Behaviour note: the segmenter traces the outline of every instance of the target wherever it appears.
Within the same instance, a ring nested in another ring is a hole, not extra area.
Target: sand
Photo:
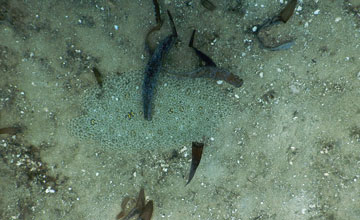
[[[355,0],[337,1],[299,0],[294,14],[287,23],[274,26],[260,34],[270,46],[291,40],[295,44],[288,50],[272,51],[261,48],[253,32],[255,26],[277,14],[285,5],[285,1],[212,1],[217,7],[211,11],[202,6],[200,1],[160,1],[164,25],[160,31],[151,35],[154,44],[171,33],[165,10],[171,11],[180,38],[164,61],[164,69],[160,73],[154,101],[153,120],[144,120],[141,100],[143,73],[149,56],[144,45],[145,35],[155,24],[152,1],[109,0],[105,1],[39,1],[1,0],[0,7],[0,127],[22,127],[21,132],[16,134],[0,134],[0,219],[114,219],[121,210],[121,203],[125,195],[135,199],[141,187],[145,188],[146,200],[154,200],[154,219],[358,219],[360,215],[360,23],[360,2]],[[236,88],[224,82],[207,79],[190,79],[177,77],[176,72],[196,69],[200,61],[188,45],[193,28],[197,30],[194,45],[212,58],[219,67],[227,69],[244,80],[243,87]],[[202,160],[191,183],[186,186],[191,160],[191,144],[194,140],[206,142]],[[101,89],[92,71],[93,66],[97,68],[103,77],[103,85]]]

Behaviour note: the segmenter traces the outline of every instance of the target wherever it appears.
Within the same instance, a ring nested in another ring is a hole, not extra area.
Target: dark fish
[[[0,128],[0,134],[4,134],[15,135],[18,133],[22,133],[23,130],[24,129],[18,126],[13,126],[15,127],[10,127]]]
[[[205,66],[211,66],[216,67],[216,65],[212,59],[208,56],[193,46],[193,44],[195,36],[196,30],[193,30],[188,46],[192,48],[195,52],[198,57],[204,62],[205,62]]]
[[[100,87],[101,89],[103,85],[102,75],[99,70],[95,67],[93,67],[92,70],[96,79],[97,82]]]
[[[204,66],[196,69],[192,71],[180,73],[176,73],[177,77],[178,76],[193,78],[209,78],[217,80],[222,80],[238,88],[242,86],[243,84],[243,80],[236,75],[228,71],[228,70],[212,66]]]
[[[165,39],[162,40],[152,54],[148,63],[145,69],[145,76],[143,86],[143,93],[142,91],[143,99],[143,104],[144,118],[147,120],[151,120],[152,114],[152,100],[155,90],[157,79],[162,66],[163,59],[168,53],[171,48],[175,43],[177,39],[177,34],[174,22],[171,15],[169,11],[167,11],[170,20],[170,24],[172,29],[172,34],[168,35]]]
[[[189,48],[190,47],[194,50],[196,54],[205,64],[205,66],[201,67],[189,72],[180,73],[176,73],[177,76],[180,76],[194,78],[201,78],[199,77],[207,78],[211,78],[217,80],[223,80],[228,83],[238,88],[242,86],[243,82],[243,80],[238,77],[239,76],[233,74],[227,70],[220,68],[218,68],[213,60],[208,56],[204,53],[193,46],[193,43],[196,30],[194,30],[191,37],[189,44]]]
[[[211,11],[215,10],[216,8],[216,6],[209,0],[201,0],[201,2],[202,6]]]
[[[204,144],[205,143],[193,142],[192,143],[192,159],[190,171],[188,180],[186,184],[187,185],[188,185],[194,176],[197,168],[200,163],[202,155]]]

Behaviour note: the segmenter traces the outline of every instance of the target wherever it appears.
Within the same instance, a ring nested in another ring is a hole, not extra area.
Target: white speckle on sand
[[[290,88],[291,92],[296,94],[300,92],[300,90],[294,85],[290,85]]]
[[[49,186],[45,191],[47,193],[55,193],[55,190],[53,189]]]
[[[335,20],[335,22],[338,22],[342,20],[342,18],[340,17],[336,17]]]
[[[180,153],[182,153],[187,150],[187,147],[185,145],[180,151]]]

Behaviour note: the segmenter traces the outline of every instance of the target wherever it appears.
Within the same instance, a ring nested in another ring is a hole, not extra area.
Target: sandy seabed
[[[27,1],[13,0],[0,0],[0,128],[11,127],[20,128],[11,134],[0,134],[0,219],[114,219],[121,210],[121,203],[124,197],[136,198],[141,186],[145,189],[146,199],[154,201],[153,219],[277,219],[325,219],[360,219],[360,0],[330,1],[304,0],[298,2],[294,14],[287,23],[272,27],[262,33],[266,43],[273,44],[292,39],[296,43],[288,50],[272,51],[261,48],[253,32],[254,26],[277,14],[285,5],[285,1],[249,0],[212,1],[216,6],[215,10],[208,10],[198,1],[159,1],[164,25],[151,39],[156,43],[171,32],[165,10],[171,11],[179,35],[178,40],[164,61],[164,70],[159,74],[152,121],[144,120],[141,103],[143,71],[149,58],[144,42],[146,34],[155,24],[153,4],[150,0]],[[224,82],[209,79],[194,79],[180,78],[171,73],[196,68],[200,63],[188,43],[193,28],[197,30],[195,46],[211,57],[218,66],[229,70],[244,80],[244,85],[238,89]],[[191,158],[191,145],[192,141],[206,141],[201,163],[192,182],[186,186]],[[93,73],[92,68],[97,68],[103,77],[103,85],[101,89]]]

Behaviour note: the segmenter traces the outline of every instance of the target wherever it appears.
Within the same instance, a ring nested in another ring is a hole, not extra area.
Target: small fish
[[[190,171],[188,180],[186,184],[187,185],[188,185],[194,176],[197,168],[200,163],[202,155],[204,144],[205,143],[196,142],[192,142],[192,159]]]
[[[196,30],[193,30],[188,46],[194,50],[196,54],[200,59],[201,60],[204,62],[205,62],[205,66],[211,66],[216,67],[216,65],[214,61],[208,56],[204,53],[193,46]]]
[[[215,10],[216,8],[216,6],[209,0],[201,0],[201,2],[202,6],[211,11]]]
[[[165,39],[162,40],[152,54],[149,60],[145,69],[145,76],[143,86],[143,90],[142,94],[143,96],[143,104],[144,118],[147,120],[151,120],[152,116],[152,101],[155,91],[156,84],[158,76],[162,66],[163,58],[167,55],[169,51],[175,43],[177,39],[177,33],[174,22],[171,15],[169,11],[167,11],[170,20],[170,24],[172,29],[172,34],[168,35]]]
[[[222,80],[236,87],[237,88],[241,87],[243,84],[243,79],[242,79],[228,71],[228,70],[212,66],[203,66],[189,72],[177,73],[175,74],[178,76],[193,78],[209,78],[217,80]]]
[[[10,127],[0,128],[0,134],[4,134],[15,135],[19,133],[22,133],[23,130],[24,129],[18,126],[13,126],[15,127]]]
[[[103,85],[103,83],[102,74],[100,72],[96,67],[93,67],[92,70],[96,79],[97,82],[100,87],[101,89]]]
[[[204,53],[193,46],[193,43],[196,30],[194,30],[190,39],[189,43],[189,47],[190,47],[194,50],[196,54],[205,64],[205,66],[201,67],[189,72],[180,73],[176,73],[177,76],[180,76],[194,78],[198,78],[202,77],[205,78],[209,78],[217,80],[223,80],[228,83],[238,88],[242,86],[243,84],[243,80],[236,75],[233,74],[227,70],[220,68],[218,68],[213,60],[208,56]]]

